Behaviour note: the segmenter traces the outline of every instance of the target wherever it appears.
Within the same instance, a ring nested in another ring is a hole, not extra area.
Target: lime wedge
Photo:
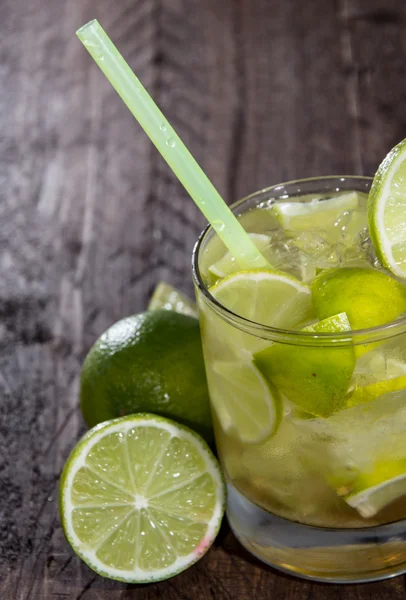
[[[198,317],[197,310],[195,303],[184,294],[169,284],[163,282],[159,282],[156,287],[151,298],[148,306],[148,310],[155,310],[164,309],[191,316]]]
[[[377,512],[395,500],[406,494],[406,459],[401,460],[381,460],[376,462],[372,471],[361,475],[352,483],[350,491],[345,487],[337,492],[341,495],[348,504],[355,509],[365,518],[373,517]]]
[[[266,381],[259,371],[252,363],[230,362],[217,362],[209,369],[210,393],[212,403],[224,432],[236,435],[243,443],[260,443],[275,432],[279,424],[282,412],[282,405],[278,394]]]
[[[313,415],[327,417],[346,406],[346,396],[349,384],[351,380],[355,363],[354,350],[350,347],[333,347],[293,346],[286,344],[275,343],[270,347],[255,354],[254,359],[256,365],[265,377],[282,394],[304,411]],[[333,333],[351,330],[349,322],[345,314],[339,314],[306,328],[302,331]]]
[[[311,318],[312,312],[311,294],[309,287],[293,277],[282,272],[269,270],[253,270],[249,271],[241,271],[218,282],[210,291],[214,298],[231,311],[240,316],[260,324],[281,328],[292,328],[298,323]]]
[[[403,140],[389,152],[377,170],[370,192],[368,202],[368,218],[370,235],[374,245],[377,256],[383,265],[399,277],[406,278],[406,140]]]
[[[221,258],[208,268],[209,272],[213,277],[213,283],[217,280],[223,278],[236,272],[241,269],[239,265],[231,253],[228,252]],[[272,239],[268,236],[263,234],[253,233],[249,233],[249,236],[261,252],[270,245]]]
[[[74,551],[94,570],[103,576],[127,582],[140,583],[166,579],[182,571],[198,560],[211,545],[219,529],[224,511],[225,487],[217,461],[202,438],[190,430],[167,419],[149,414],[140,414],[105,422],[90,430],[80,441],[67,460],[62,474],[60,494],[60,507],[62,523],[65,534]]]
[[[357,386],[351,393],[348,399],[348,406],[355,406],[361,403],[366,403],[386,394],[403,390],[406,390],[406,375],[402,375],[402,376],[380,381],[376,383],[364,386]]]
[[[352,267],[354,268],[335,268],[322,271],[312,282],[312,290],[314,306],[319,319],[324,319],[335,314],[342,312],[346,313],[353,330],[377,326],[390,322],[400,316],[406,309],[406,286],[387,274],[377,270]]]
[[[272,207],[280,223],[284,229],[293,232],[313,231],[317,230],[326,231],[337,223],[344,213],[348,213],[357,209],[359,204],[358,199],[358,194],[354,192],[342,194],[338,196],[327,199],[316,199],[309,202],[302,202],[298,201],[292,202],[278,202]]]

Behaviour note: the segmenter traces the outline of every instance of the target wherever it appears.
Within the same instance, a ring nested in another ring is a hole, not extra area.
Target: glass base
[[[237,538],[248,551],[266,564],[293,575],[307,579],[335,583],[346,583],[365,582],[384,579],[406,572],[406,521],[366,528],[352,529],[331,529],[308,526],[279,517],[260,508],[245,497],[228,483],[227,515],[230,526]]]

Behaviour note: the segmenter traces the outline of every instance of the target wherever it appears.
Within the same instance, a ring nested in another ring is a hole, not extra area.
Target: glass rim
[[[192,254],[192,273],[194,282],[197,288],[202,294],[204,300],[220,317],[231,325],[245,332],[268,340],[307,346],[350,346],[364,344],[391,338],[406,332],[406,316],[378,326],[351,331],[332,333],[324,333],[304,332],[296,330],[279,328],[261,324],[241,316],[225,307],[211,295],[202,278],[198,262],[201,247],[206,238],[214,229],[209,223],[200,234],[194,246]],[[279,183],[256,191],[230,205],[231,210],[234,210],[244,203],[260,195],[275,192],[287,186],[312,182],[334,181],[338,179],[344,181],[353,180],[373,183],[373,177],[350,175],[328,175],[317,177],[302,178]]]

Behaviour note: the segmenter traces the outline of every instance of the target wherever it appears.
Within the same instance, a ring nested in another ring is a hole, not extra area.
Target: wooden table
[[[372,174],[387,151],[406,134],[406,10],[404,0],[49,0],[0,0],[0,432],[0,598],[6,600],[193,600],[197,599],[396,600],[406,598],[404,577],[369,585],[343,586],[315,584],[288,577],[258,563],[241,548],[225,525],[213,548],[196,566],[168,582],[146,586],[128,586],[98,577],[73,554],[63,536],[58,513],[58,478],[68,453],[85,429],[78,406],[78,375],[86,351],[102,331],[120,317],[143,310],[156,283],[163,279],[191,293],[190,254],[203,218],[73,34],[80,25],[97,16],[228,202],[280,180],[323,174]]]

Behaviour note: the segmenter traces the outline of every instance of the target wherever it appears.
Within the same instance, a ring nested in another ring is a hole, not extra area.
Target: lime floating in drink
[[[79,442],[67,460],[61,477],[60,510],[64,532],[74,551],[95,571],[103,576],[131,583],[143,583],[167,579],[184,570],[201,558],[211,545],[219,529],[224,511],[225,487],[218,463],[205,442],[194,432],[167,419],[148,414],[141,414],[105,422],[89,431]]]
[[[346,396],[353,372],[355,363],[354,349],[350,347],[295,346],[277,343],[254,355],[255,364],[266,378],[282,394],[307,413],[318,416],[327,417],[346,406]],[[329,333],[350,331],[350,324],[345,314],[339,314],[310,326],[302,331],[317,333]]]
[[[353,330],[368,328],[385,324],[399,317],[406,309],[406,286],[387,274],[377,270],[357,268],[336,268],[323,271],[313,280],[312,291],[314,306],[319,318],[324,319],[340,312],[346,313]]]
[[[241,270],[241,267],[230,252],[226,252],[224,256],[210,266],[208,270],[212,277],[213,283],[219,279],[223,278]],[[250,233],[249,236],[255,244],[258,249],[262,252],[268,247],[270,247],[271,239],[268,235],[262,234]]]
[[[278,271],[257,269],[241,271],[220,281],[210,289],[211,295],[230,311],[246,319],[263,325],[281,328],[290,328],[307,319],[311,318],[313,314],[310,289],[309,287],[293,277]]]
[[[272,208],[283,228],[288,231],[293,232],[315,231],[319,230],[326,232],[329,230],[339,229],[339,221],[343,216],[357,209],[359,205],[358,196],[357,192],[351,192],[327,199],[315,199],[309,202],[287,201],[278,201]]]
[[[386,394],[403,390],[406,390],[406,375],[384,380],[368,385],[355,387],[352,391],[348,399],[348,406],[355,406],[362,403],[367,403]]]
[[[403,140],[389,152],[379,167],[374,179],[369,195],[368,208],[369,231],[378,257],[383,265],[399,277],[406,278],[406,140]]]
[[[152,412],[178,421],[194,429],[211,443],[212,437],[212,427],[207,384],[202,352],[199,324],[195,318],[165,310],[150,311],[126,318],[112,325],[96,342],[86,357],[81,374],[81,409],[89,427],[106,420],[138,412]]]
[[[148,306],[148,310],[157,310],[162,309],[174,311],[178,313],[190,316],[197,317],[197,311],[196,304],[187,296],[166,282],[161,282],[157,284]]]
[[[392,502],[406,494],[406,459],[396,460],[387,459],[378,461],[375,463],[372,470],[359,475],[353,482],[349,490],[345,488],[338,490],[339,493],[349,505],[355,509],[365,518],[371,518],[380,510]]]
[[[277,430],[282,414],[282,402],[277,392],[267,382],[252,362],[248,363],[234,362],[217,362],[210,367],[211,397],[212,403],[223,429],[229,434],[236,436],[239,440],[245,443],[259,443],[271,436]]]

